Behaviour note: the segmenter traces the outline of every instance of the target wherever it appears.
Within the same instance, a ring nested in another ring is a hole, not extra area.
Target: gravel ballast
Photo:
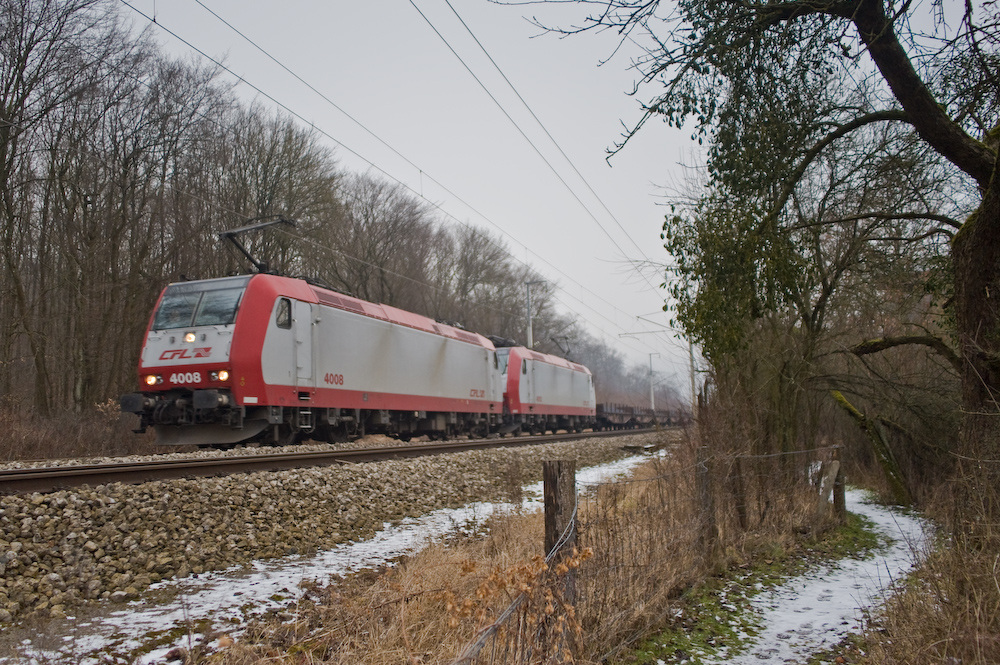
[[[580,468],[624,457],[623,445],[656,444],[666,435],[646,434],[480,451],[354,465],[151,482],[139,485],[112,484],[40,494],[0,497],[0,624],[31,616],[61,618],[81,603],[98,599],[125,602],[156,581],[216,570],[259,559],[314,552],[341,542],[366,538],[387,523],[446,507],[456,507],[473,500],[508,498],[527,481],[540,479],[542,459],[574,459]]]

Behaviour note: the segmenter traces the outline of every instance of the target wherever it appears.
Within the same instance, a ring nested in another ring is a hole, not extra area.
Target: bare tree
[[[130,63],[138,51],[128,42],[112,8],[106,2],[84,1],[11,0],[0,3],[0,131],[0,267],[6,286],[0,311],[4,316],[8,371],[23,374],[22,362],[11,362],[20,355],[17,339],[26,340],[26,354],[31,360],[34,407],[43,414],[50,411],[53,378],[49,364],[50,350],[59,344],[51,335],[49,314],[62,295],[49,273],[62,232],[61,225],[68,215],[81,214],[87,201],[81,181],[75,191],[59,186],[67,177],[78,177],[79,173],[68,174],[65,156],[57,153],[66,147],[51,139],[69,132],[68,108],[83,109],[104,106],[102,96],[94,91],[106,83],[117,65]],[[10,391],[10,373],[1,384],[6,392]],[[46,165],[44,154],[54,154],[54,159]]]
[[[421,302],[428,280],[429,259],[435,236],[436,226],[427,207],[398,184],[393,184],[365,175],[347,177],[338,191],[343,205],[343,218],[330,220],[316,229],[313,238],[328,252],[322,262],[315,264],[319,275],[337,288],[365,299],[413,309]]]

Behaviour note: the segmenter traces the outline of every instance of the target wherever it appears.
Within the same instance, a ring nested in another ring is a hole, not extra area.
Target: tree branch
[[[899,42],[894,30],[892,20],[886,15],[883,0],[859,0],[851,14],[843,16],[854,23],[873,60],[919,135],[940,154],[977,181],[981,189],[986,189],[995,168],[996,154],[981,142],[970,136],[948,116],[945,110],[934,97],[914,69],[910,58]]]
[[[884,471],[897,502],[903,505],[909,505],[912,499],[903,474],[895,458],[883,431],[874,420],[868,417],[859,410],[838,390],[830,390],[829,393],[835,401],[857,424],[866,433],[872,444],[873,450]]]
[[[956,229],[961,228],[961,223],[947,216],[933,213],[898,213],[872,212],[868,213],[832,219],[825,219],[804,223],[797,224],[787,228],[791,231],[803,230],[816,227],[850,223],[870,219],[878,221],[907,220],[928,220],[938,222]],[[939,227],[912,238],[900,238],[905,240],[914,241],[939,234],[953,236],[952,231]]]
[[[774,223],[781,211],[784,207],[809,165],[815,160],[824,149],[838,139],[861,127],[879,122],[894,121],[909,122],[909,118],[903,110],[884,110],[860,116],[845,124],[839,126],[815,145],[807,152],[789,177],[785,179],[780,194],[765,222]]]
[[[848,350],[858,357],[881,352],[894,347],[909,345],[923,345],[939,353],[957,372],[961,373],[963,366],[961,358],[942,339],[929,335],[905,335],[907,336],[891,337],[869,340],[857,344]]]

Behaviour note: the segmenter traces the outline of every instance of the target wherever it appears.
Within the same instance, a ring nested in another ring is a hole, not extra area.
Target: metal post
[[[653,413],[655,413],[654,384],[654,379],[652,360],[654,356],[659,356],[659,353],[649,353],[649,373],[650,395],[650,408]]]
[[[697,408],[698,405],[697,400],[696,380],[695,371],[695,362],[693,348],[693,342],[689,341],[689,363],[690,379],[691,399],[692,419],[696,421],[698,417]]]
[[[532,314],[531,299],[531,286],[535,284],[540,284],[544,283],[544,280],[537,280],[533,281],[525,282],[526,290],[527,320],[527,328],[526,332],[527,342],[527,348],[533,348]]]
[[[527,328],[526,332],[527,342],[527,346],[529,349],[533,347],[532,315],[531,306],[531,282],[526,283],[526,295],[527,317]]]

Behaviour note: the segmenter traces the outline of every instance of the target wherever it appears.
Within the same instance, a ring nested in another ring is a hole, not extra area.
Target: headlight
[[[163,382],[162,377],[157,375],[146,375],[144,379],[145,383],[149,386],[154,386],[159,384]]]
[[[221,370],[217,371],[213,371],[209,374],[212,381],[221,381],[223,382],[229,380],[229,372],[226,370]]]
[[[192,343],[196,341],[196,336],[194,332],[187,332],[184,337],[184,341],[188,343]]]

